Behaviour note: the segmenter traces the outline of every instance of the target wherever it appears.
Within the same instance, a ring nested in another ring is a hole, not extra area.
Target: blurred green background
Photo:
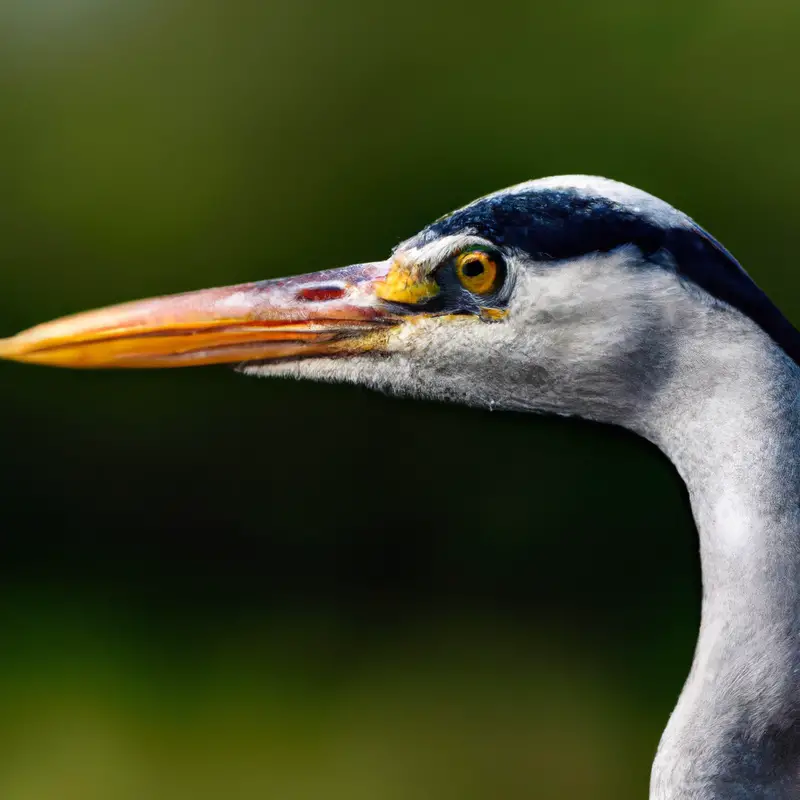
[[[667,460],[631,435],[585,423],[484,412],[390,399],[357,388],[247,379],[223,368],[155,373],[70,373],[0,364],[0,796],[6,800],[386,799],[645,798],[651,757],[690,663],[700,609],[695,535],[683,488]],[[433,218],[488,191],[546,173],[597,172],[636,184],[685,209],[723,241],[793,320],[800,320],[797,260],[800,4],[736,0],[423,2],[184,0],[2,0],[0,18],[0,336],[61,314],[136,297],[301,272],[378,258]]]

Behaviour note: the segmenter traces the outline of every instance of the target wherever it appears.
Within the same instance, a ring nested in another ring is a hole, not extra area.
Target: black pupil
[[[482,261],[478,259],[469,261],[463,265],[462,270],[463,274],[467,277],[472,278],[479,276],[485,271],[485,267]]]

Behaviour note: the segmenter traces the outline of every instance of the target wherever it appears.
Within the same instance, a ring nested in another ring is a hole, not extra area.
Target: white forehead
[[[471,247],[490,245],[485,239],[474,235],[464,234],[456,234],[442,237],[422,246],[406,246],[406,243],[401,243],[396,249],[395,253],[400,253],[414,263],[422,265],[434,266],[443,262],[455,254]]]
[[[606,198],[646,218],[653,223],[666,227],[682,227],[695,225],[691,219],[685,214],[659,198],[642,190],[624,183],[599,176],[583,175],[560,175],[530,180],[487,195],[488,198],[532,192],[552,190],[571,190],[582,196],[589,198],[594,197]]]
[[[452,212],[441,220],[466,210],[467,216],[464,222],[465,232],[443,236],[423,244],[418,243],[429,237],[418,234],[401,243],[395,250],[406,255],[415,262],[431,264],[439,263],[460,249],[488,242],[471,234],[468,213],[471,208],[478,207],[486,201],[508,198],[510,203],[515,196],[526,194],[543,194],[542,215],[547,216],[547,194],[552,191],[554,211],[563,213],[563,198],[557,195],[562,191],[590,200],[606,201],[598,207],[598,214],[611,212],[610,219],[613,224],[613,206],[652,224],[667,229],[683,228],[698,229],[697,225],[690,217],[654,195],[621,182],[599,176],[581,175],[561,175],[530,180],[483,196]],[[429,228],[421,233],[426,234]]]

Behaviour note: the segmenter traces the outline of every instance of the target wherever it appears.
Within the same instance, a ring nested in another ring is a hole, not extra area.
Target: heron
[[[576,175],[533,180],[490,194],[438,219],[394,248],[387,259],[314,273],[138,301],[59,319],[0,341],[0,358],[63,367],[168,367],[228,363],[249,374],[351,382],[399,395],[450,401],[477,407],[574,416],[624,427],[652,443],[669,458],[686,485],[698,533],[702,576],[701,620],[691,670],[658,745],[651,773],[652,800],[758,798],[785,800],[800,794],[800,334],[721,244],[685,214],[651,194],[606,178]]]

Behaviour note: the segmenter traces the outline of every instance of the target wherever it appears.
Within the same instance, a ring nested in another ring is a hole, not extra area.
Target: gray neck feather
[[[470,405],[574,415],[624,426],[652,441],[672,460],[687,485],[699,532],[703,579],[702,625],[691,673],[661,742],[653,768],[651,796],[655,800],[786,800],[800,796],[800,486],[800,369],[752,320],[675,277],[673,272],[640,262],[634,249],[545,268],[523,264],[507,324],[481,325],[437,318],[425,320],[387,342],[388,356],[312,360],[254,368],[256,372],[350,381],[397,393],[452,400]]]
[[[689,335],[681,342],[675,368],[664,391],[658,392],[640,422],[632,426],[660,447],[673,462],[686,483],[699,533],[703,580],[702,623],[692,668],[677,706],[662,737],[652,774],[651,797],[656,799],[769,798],[773,800],[800,797],[800,450],[800,369],[763,333],[740,315],[728,312],[714,320],[707,336]]]

